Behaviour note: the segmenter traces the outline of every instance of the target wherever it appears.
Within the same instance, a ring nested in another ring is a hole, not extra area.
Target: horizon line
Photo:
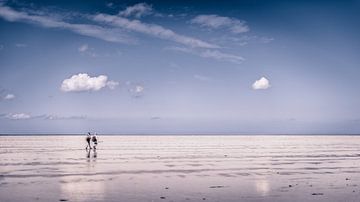
[[[225,134],[219,133],[148,133],[150,134],[142,133],[106,133],[102,134],[97,133],[97,135],[106,136],[359,136],[360,134],[360,133],[223,133]],[[85,135],[88,133],[0,133],[0,136],[80,136]]]

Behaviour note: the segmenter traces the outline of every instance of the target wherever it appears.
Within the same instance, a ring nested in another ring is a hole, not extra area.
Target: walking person
[[[97,133],[95,133],[92,137],[93,147],[95,151],[96,149],[96,147],[98,143],[97,137]]]
[[[89,131],[86,138],[87,143],[86,150],[89,148],[91,151],[92,148],[90,143],[91,139],[91,135]]]

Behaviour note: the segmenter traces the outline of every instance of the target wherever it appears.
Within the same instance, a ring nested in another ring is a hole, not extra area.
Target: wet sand
[[[81,136],[0,136],[0,201],[122,201],[128,202],[135,201],[360,201],[360,136],[99,136],[99,145],[97,151],[85,152],[85,137]]]

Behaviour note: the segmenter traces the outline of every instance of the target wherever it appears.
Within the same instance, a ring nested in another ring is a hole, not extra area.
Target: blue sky
[[[360,83],[358,78],[360,74],[360,21],[360,1],[155,1],[17,1],[0,1],[0,133],[83,133],[89,131],[101,133],[126,134],[271,134],[328,134],[360,132]]]

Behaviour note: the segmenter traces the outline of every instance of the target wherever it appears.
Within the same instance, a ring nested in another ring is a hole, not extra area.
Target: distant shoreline
[[[169,134],[120,134],[102,134],[100,133],[101,136],[360,136],[360,134],[219,134]],[[83,136],[87,133],[79,134],[54,134],[56,133],[50,134],[35,134],[31,133],[27,134],[24,133],[20,134],[0,134],[0,136]]]

